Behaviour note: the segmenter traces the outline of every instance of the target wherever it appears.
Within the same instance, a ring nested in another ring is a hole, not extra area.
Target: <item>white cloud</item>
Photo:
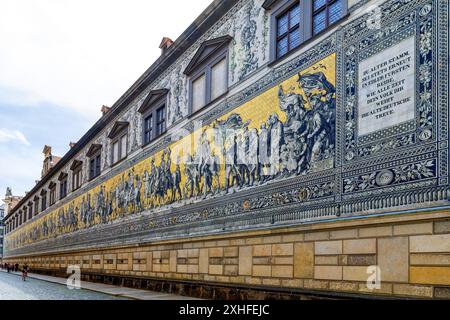
[[[26,147],[22,148],[0,148],[2,156],[0,158],[0,199],[4,194],[7,187],[12,187],[13,193],[19,196],[24,195],[26,191],[30,191],[34,187],[36,179],[40,178],[40,174],[42,167],[42,162],[43,158],[39,150]]]
[[[112,105],[158,57],[160,53],[158,46],[163,36],[169,36],[175,40],[209,4],[212,0],[197,0],[193,1],[177,0],[153,1],[141,0],[0,0],[0,86],[23,92],[19,95],[3,95],[12,102],[24,105],[30,105],[46,102],[71,108],[85,114],[92,114],[93,119],[98,117],[100,106],[104,104]]]
[[[15,130],[4,129],[0,128],[0,143],[11,142],[18,142],[25,145],[29,146],[31,144],[30,143],[22,132]]]

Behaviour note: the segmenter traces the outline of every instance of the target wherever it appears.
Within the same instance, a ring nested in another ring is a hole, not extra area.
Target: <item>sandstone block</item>
[[[439,221],[434,223],[434,233],[437,234],[445,234],[450,233],[450,220],[446,220],[442,221]]]
[[[394,226],[394,235],[411,235],[428,234],[432,234],[433,232],[433,225],[432,221],[427,223],[410,224],[402,225],[398,225]]]
[[[293,244],[275,244],[273,245],[272,246],[272,255],[275,256],[292,256],[293,254]]]
[[[315,256],[315,264],[318,265],[338,265],[338,256],[336,255],[334,256]]]
[[[393,292],[395,295],[406,296],[424,297],[431,298],[433,294],[433,289],[432,287],[424,286],[420,286],[405,284],[394,284],[393,287]]]
[[[222,275],[223,273],[223,265],[210,265],[209,268],[209,274],[214,275]]]
[[[316,242],[315,245],[315,255],[335,255],[342,254],[342,241],[324,241],[322,242]]]
[[[321,280],[342,280],[343,278],[343,272],[342,267],[338,266],[316,266],[314,269],[314,279]]]
[[[411,253],[450,253],[450,234],[446,234],[444,235],[434,235],[416,236],[410,237],[411,247]]]
[[[271,266],[267,266],[259,265],[257,266],[253,266],[253,271],[252,275],[255,277],[270,277],[271,275]]]
[[[314,274],[314,243],[295,243],[294,258],[294,277],[299,278],[313,278]]]
[[[374,238],[372,239],[366,239],[348,240],[344,240],[343,245],[343,253],[346,254],[375,254],[376,252],[376,239]]]
[[[383,227],[379,227],[363,228],[359,229],[359,236],[360,238],[377,237],[392,236],[393,232],[393,230],[392,226],[385,226]]]
[[[412,283],[419,284],[442,285],[450,285],[450,267],[411,267],[410,272],[410,278]]]
[[[240,247],[239,250],[239,275],[247,275],[247,276],[252,274],[253,257],[252,254],[252,247],[248,246],[246,247]]]
[[[367,282],[369,278],[368,269],[366,266],[344,266],[343,269],[343,279],[349,281],[358,281]]]
[[[219,258],[223,257],[223,250],[224,252],[223,248],[210,248],[209,251],[209,257],[212,258]]]
[[[208,273],[209,269],[209,250],[207,249],[200,249],[199,256],[199,273],[203,273],[204,274]]]
[[[276,265],[278,266],[272,266],[272,275],[273,277],[282,278],[293,278],[293,266],[280,266]]]
[[[331,231],[330,234],[330,239],[333,240],[348,239],[357,238],[358,236],[358,230],[356,229],[344,229],[346,230],[341,230]]]
[[[253,247],[253,256],[258,257],[262,257],[271,256],[271,245],[257,245]]]
[[[411,254],[410,259],[410,264],[413,266],[434,266],[432,265],[441,266],[450,266],[450,255],[442,254]]]
[[[393,282],[408,282],[409,276],[409,246],[408,237],[396,237],[394,238],[384,238],[378,240],[378,265],[380,268],[382,281]]]

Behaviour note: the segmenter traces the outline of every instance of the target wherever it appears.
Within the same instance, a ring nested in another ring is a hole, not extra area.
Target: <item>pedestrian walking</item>
[[[25,262],[25,264],[22,268],[22,280],[25,281],[26,281],[26,279],[28,275],[28,270],[29,268],[27,264]]]

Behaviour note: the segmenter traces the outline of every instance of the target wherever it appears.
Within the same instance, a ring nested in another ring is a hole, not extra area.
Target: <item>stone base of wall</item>
[[[208,299],[328,299],[351,298],[404,298],[443,299],[450,298],[450,210],[433,210],[420,212],[389,215],[360,219],[320,223],[291,227],[175,240],[117,248],[101,248],[93,250],[21,257],[9,257],[4,260],[13,263],[28,263],[33,271],[65,277],[68,265],[79,265],[84,280],[167,292]],[[381,273],[381,286],[377,289],[368,288],[368,267],[378,266]]]
[[[243,285],[231,285],[212,283],[188,281],[176,281],[153,279],[142,277],[134,277],[118,276],[95,273],[91,274],[87,273],[82,273],[82,281],[112,285],[118,286],[173,294],[196,298],[212,300],[345,300],[356,300],[379,299],[383,300],[390,299],[396,299],[393,297],[377,296],[366,294],[356,294],[340,292],[334,292],[315,290],[306,290],[291,288]],[[66,269],[56,270],[33,269],[33,273],[63,278],[67,277],[66,273]]]

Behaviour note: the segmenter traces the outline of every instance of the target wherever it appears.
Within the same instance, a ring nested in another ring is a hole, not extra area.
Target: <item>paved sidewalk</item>
[[[81,289],[87,290],[104,294],[119,298],[122,298],[138,300],[198,300],[198,299],[166,293],[149,291],[145,290],[121,287],[111,285],[94,283],[82,281],[81,284]],[[29,278],[47,282],[61,285],[66,287],[66,279],[62,278],[49,276],[30,273],[28,275]],[[9,274],[18,276],[22,276],[21,272],[10,272]],[[1,270],[4,274],[8,272]]]

